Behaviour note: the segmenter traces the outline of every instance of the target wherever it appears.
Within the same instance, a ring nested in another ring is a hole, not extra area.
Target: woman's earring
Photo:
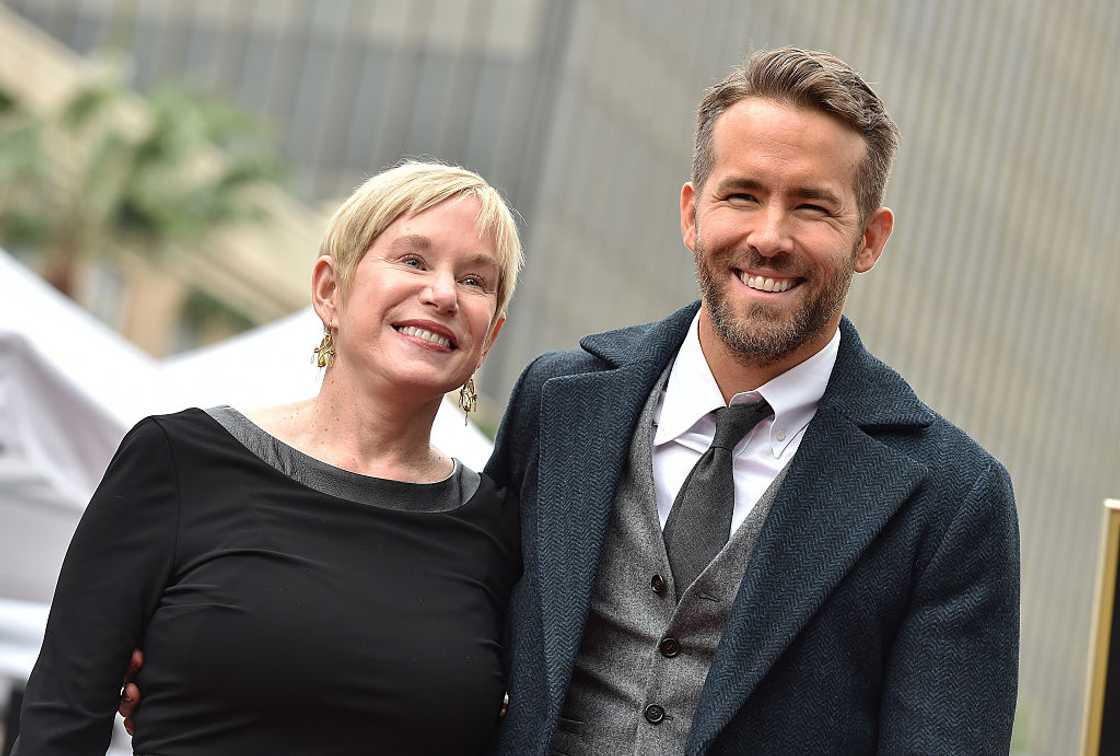
[[[460,389],[459,394],[458,404],[460,408],[464,413],[464,424],[466,425],[469,415],[477,409],[478,397],[472,375]]]
[[[331,330],[324,323],[324,335],[318,347],[313,350],[315,364],[320,368],[324,368],[333,365],[335,357],[335,347]]]

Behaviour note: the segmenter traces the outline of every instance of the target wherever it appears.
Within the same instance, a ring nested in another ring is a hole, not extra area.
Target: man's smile
[[[760,274],[752,274],[747,271],[735,269],[734,272],[737,278],[746,286],[755,291],[766,293],[784,293],[798,286],[805,279],[797,277],[788,277],[768,276]]]

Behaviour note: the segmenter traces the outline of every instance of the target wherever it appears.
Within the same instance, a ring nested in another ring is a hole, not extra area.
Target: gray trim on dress
[[[236,409],[226,405],[203,410],[252,453],[267,464],[298,483],[328,495],[362,504],[389,509],[420,512],[447,512],[458,508],[471,499],[480,485],[480,475],[454,458],[454,469],[446,479],[432,483],[413,483],[366,476],[327,464],[286,444],[265,431]]]

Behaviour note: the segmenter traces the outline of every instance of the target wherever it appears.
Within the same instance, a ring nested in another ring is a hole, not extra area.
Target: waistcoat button
[[[650,586],[655,593],[660,595],[665,593],[667,588],[667,583],[663,577],[659,574],[654,574],[651,579]]]
[[[670,658],[675,657],[680,651],[680,644],[674,637],[666,637],[660,642],[659,647],[660,653],[664,656]]]
[[[665,710],[660,706],[652,704],[645,708],[644,713],[644,717],[650,724],[657,725],[661,723],[665,718]]]

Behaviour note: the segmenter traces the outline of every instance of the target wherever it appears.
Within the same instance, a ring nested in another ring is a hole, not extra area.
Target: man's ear
[[[872,269],[880,257],[893,230],[894,220],[893,212],[889,208],[881,207],[874,211],[864,226],[861,242],[854,261],[854,270],[859,273],[864,273]]]
[[[696,234],[697,234],[696,223],[695,205],[697,198],[697,193],[691,182],[686,182],[681,189],[680,204],[680,223],[683,243],[690,250],[695,252]]]
[[[337,328],[338,310],[341,305],[341,294],[340,281],[336,264],[332,256],[324,255],[318,258],[314,264],[312,272],[312,306],[319,318],[326,327]]]

